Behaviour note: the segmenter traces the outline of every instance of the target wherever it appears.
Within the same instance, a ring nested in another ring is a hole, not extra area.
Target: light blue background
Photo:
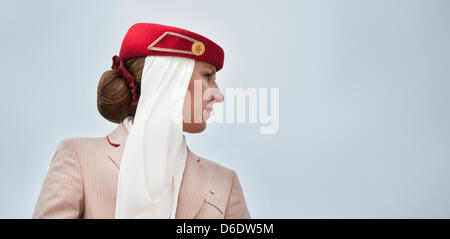
[[[413,0],[245,1],[35,1],[1,0],[0,5],[1,132],[0,145],[0,218],[30,218],[51,158],[59,141],[71,137],[105,135],[117,126],[101,118],[96,107],[96,92],[100,74],[111,67],[111,57],[118,52],[127,29],[135,22],[153,22],[182,27],[208,36],[223,46],[226,56],[224,69],[217,75],[220,87],[280,88],[280,130],[275,135],[259,135],[259,124],[212,124],[201,135],[188,135],[188,143],[195,153],[236,170],[244,190],[250,212],[254,218],[450,218],[450,113],[448,104],[450,99],[450,0]]]

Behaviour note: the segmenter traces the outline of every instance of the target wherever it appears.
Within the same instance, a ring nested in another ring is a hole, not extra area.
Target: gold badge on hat
[[[205,51],[205,47],[204,43],[200,42],[201,41],[197,41],[193,43],[191,49],[194,55],[198,56],[202,55]]]

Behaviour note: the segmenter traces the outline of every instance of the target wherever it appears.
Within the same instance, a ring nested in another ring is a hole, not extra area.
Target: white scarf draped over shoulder
[[[188,58],[169,56],[146,56],[142,74],[140,97],[134,117],[127,117],[123,122],[129,132],[124,149],[120,167],[116,201],[115,218],[175,218],[179,192],[187,156],[187,149],[182,124],[182,110],[185,96],[194,67],[196,61]]]

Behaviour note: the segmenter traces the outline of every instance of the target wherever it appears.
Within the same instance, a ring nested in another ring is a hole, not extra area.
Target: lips
[[[211,113],[212,109],[213,111],[213,106],[215,102],[216,101],[211,101],[207,103],[204,108],[204,111],[208,113]]]
[[[207,107],[205,107],[205,112],[206,110],[209,114],[213,109],[213,108],[209,106]]]

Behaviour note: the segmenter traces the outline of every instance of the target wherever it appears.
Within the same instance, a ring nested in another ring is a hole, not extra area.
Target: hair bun
[[[128,116],[134,116],[137,106],[130,106],[132,98],[132,95],[124,78],[119,72],[112,70],[107,70],[101,76],[97,90],[97,107],[100,114],[109,121],[116,123],[120,123]],[[135,78],[137,98],[139,100],[140,90],[140,85],[143,66],[145,61],[145,57],[140,57],[127,60],[124,64],[128,71]]]

